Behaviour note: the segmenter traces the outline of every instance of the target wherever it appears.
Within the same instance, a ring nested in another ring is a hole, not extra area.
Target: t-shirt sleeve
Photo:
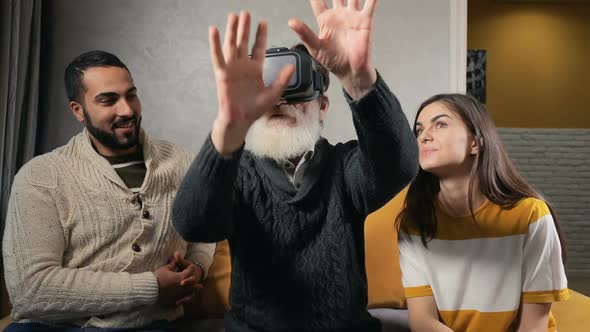
[[[532,211],[527,233],[525,238],[523,252],[523,270],[522,303],[547,303],[567,300],[569,297],[560,241],[554,220],[547,205],[543,202],[539,202]]]
[[[398,244],[400,255],[400,265],[402,272],[402,282],[406,298],[428,296],[432,296],[433,294],[431,287],[424,269],[425,266],[423,262],[422,256],[420,251],[423,247],[419,238],[415,237],[411,238],[407,233],[400,232]]]

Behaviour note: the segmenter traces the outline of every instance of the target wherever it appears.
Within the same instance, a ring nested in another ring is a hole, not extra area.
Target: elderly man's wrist
[[[354,100],[360,99],[368,93],[373,87],[377,79],[377,74],[376,69],[372,66],[366,70],[361,71],[363,72],[350,73],[344,77],[340,78],[341,83],[343,88],[350,97]]]

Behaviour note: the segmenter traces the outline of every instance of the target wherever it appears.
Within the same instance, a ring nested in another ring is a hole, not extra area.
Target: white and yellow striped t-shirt
[[[406,297],[434,296],[438,308],[440,321],[456,332],[511,331],[521,303],[545,303],[566,300],[569,296],[564,268],[562,263],[560,242],[549,208],[543,201],[528,197],[509,209],[505,209],[487,200],[475,213],[476,223],[470,216],[452,217],[436,207],[437,233],[434,239],[428,243],[428,249],[423,246],[418,231],[409,228],[409,237],[405,232],[399,236],[400,261]],[[547,331],[555,331],[555,319],[551,315]]]

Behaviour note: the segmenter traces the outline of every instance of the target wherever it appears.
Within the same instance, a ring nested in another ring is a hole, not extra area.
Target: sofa
[[[397,196],[379,210],[368,216],[365,224],[366,260],[366,268],[368,283],[368,307],[373,315],[379,318],[390,330],[395,326],[407,326],[406,304],[401,279],[401,273],[397,248],[397,238],[393,223],[394,218],[401,209],[405,195],[405,191]],[[186,314],[196,319],[221,319],[230,306],[228,301],[230,281],[231,267],[229,247],[227,241],[222,241],[217,244],[213,263],[203,289],[198,293],[194,302],[190,305],[185,307]],[[556,303],[552,306],[552,312],[557,321],[557,328],[559,332],[578,332],[590,330],[590,298],[570,289],[572,295],[568,301]],[[10,317],[5,317],[0,323],[0,332],[10,321]]]

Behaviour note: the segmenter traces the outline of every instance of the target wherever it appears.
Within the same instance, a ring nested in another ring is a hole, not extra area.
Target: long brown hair
[[[562,258],[565,265],[567,257],[564,237],[556,215],[551,205],[540,193],[535,190],[517,170],[505,149],[502,143],[491,117],[484,106],[476,99],[470,96],[461,94],[440,94],[432,97],[422,103],[418,110],[414,123],[414,130],[419,115],[426,106],[436,102],[441,103],[461,117],[469,132],[475,139],[478,150],[471,168],[468,195],[468,202],[471,215],[475,222],[473,203],[476,188],[479,184],[479,189],[491,202],[504,207],[513,206],[524,198],[531,197],[543,200],[548,206],[556,227],[561,244]],[[405,231],[410,223],[416,227],[420,234],[423,245],[427,248],[427,243],[435,237],[437,230],[437,222],[435,212],[435,199],[440,190],[439,177],[425,171],[420,167],[419,171],[413,182],[409,186],[403,209],[396,219],[396,227]]]

